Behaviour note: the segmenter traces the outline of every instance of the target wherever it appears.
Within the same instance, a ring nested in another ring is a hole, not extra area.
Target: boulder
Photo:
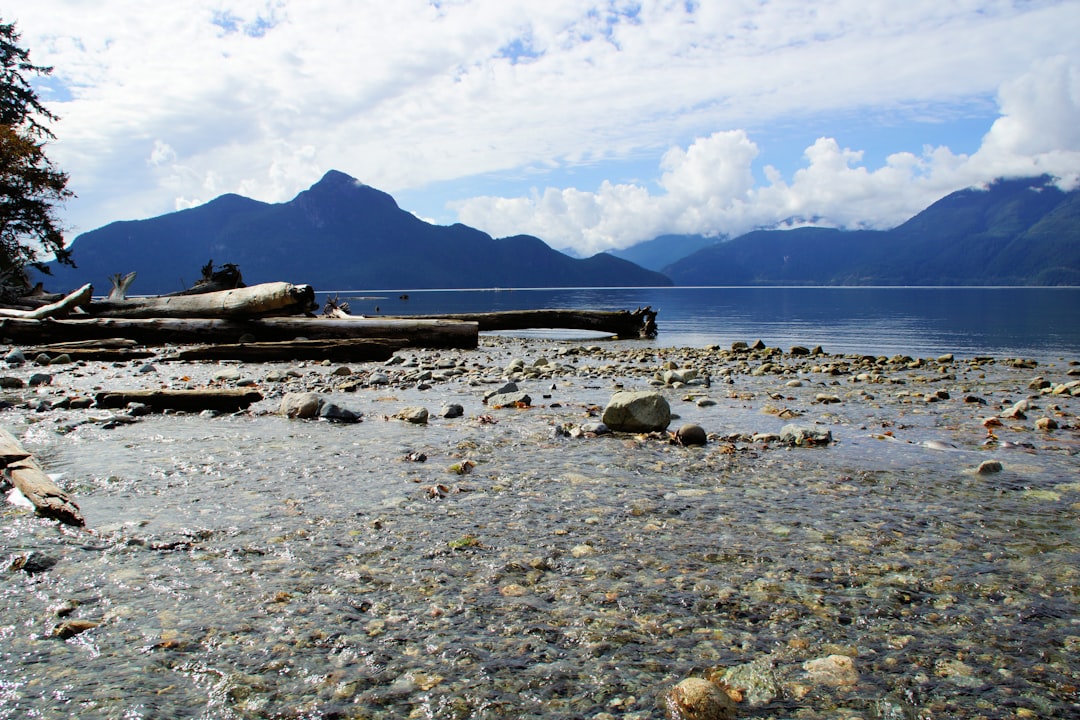
[[[602,415],[602,422],[614,432],[649,432],[666,430],[671,420],[670,405],[661,393],[653,391],[638,391],[636,392],[618,392],[613,395]]]
[[[304,392],[300,393],[287,393],[282,398],[279,413],[287,418],[299,418],[304,419],[317,417],[321,408],[322,400],[318,393],[311,392]]]

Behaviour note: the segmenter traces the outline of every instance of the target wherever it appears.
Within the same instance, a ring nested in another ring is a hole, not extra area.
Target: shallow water
[[[451,379],[426,390],[379,386],[330,396],[366,416],[357,426],[288,420],[273,415],[157,416],[109,430],[91,423],[57,434],[66,417],[7,412],[25,444],[79,501],[91,532],[68,530],[9,507],[0,518],[5,558],[38,551],[59,561],[45,572],[0,571],[0,717],[175,718],[347,717],[546,718],[663,717],[657,697],[684,676],[753,663],[771,668],[740,707],[740,717],[1064,717],[1078,712],[1079,487],[1076,430],[1035,433],[1031,420],[998,430],[1001,442],[988,448],[980,418],[1025,396],[1032,372],[991,365],[955,368],[948,381],[918,384],[931,370],[892,372],[903,384],[868,384],[803,372],[804,387],[786,388],[783,377],[733,373],[731,383],[663,390],[683,422],[697,422],[715,435],[705,448],[684,448],[650,436],[559,437],[553,427],[585,423],[610,396],[615,382],[644,388],[647,374],[584,357],[573,374],[521,383],[533,394],[533,409],[493,409],[482,404],[483,387]],[[828,425],[837,441],[825,449],[786,448],[737,436],[780,430],[780,406],[801,413],[800,422]],[[801,663],[834,654],[854,657],[858,684],[835,686],[810,678]],[[461,359],[498,370],[509,357],[536,358],[566,344],[497,344]],[[407,405],[437,406],[462,402],[466,416],[414,426],[388,417]],[[1076,398],[1035,396],[1038,411],[1076,425]],[[101,623],[65,641],[48,637],[63,616]],[[1004,472],[979,476],[974,468],[991,457],[1004,463]],[[948,386],[950,399],[928,404],[923,395]],[[963,402],[964,389],[988,399],[990,408]],[[1064,383],[1067,365],[1036,371]],[[814,402],[823,390],[842,396],[837,405]],[[717,405],[698,407],[689,392],[711,396]],[[244,374],[261,378],[267,368],[246,365]]]

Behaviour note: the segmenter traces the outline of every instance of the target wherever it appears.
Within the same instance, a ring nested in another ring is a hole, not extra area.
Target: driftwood
[[[657,333],[656,319],[657,312],[647,307],[632,311],[599,311],[550,309],[501,311],[497,312],[408,316],[416,318],[454,320],[476,322],[480,331],[498,331],[543,328],[559,328],[598,331],[615,335],[621,338],[654,338]]]
[[[74,308],[87,305],[91,300],[93,290],[91,284],[86,284],[59,300],[42,306],[32,310],[24,310],[5,308],[0,308],[0,317],[22,318],[32,320],[38,320],[46,318],[65,315],[71,312]]]
[[[329,360],[333,362],[376,362],[388,360],[395,351],[406,346],[408,341],[401,339],[331,339],[327,340],[298,340],[274,342],[254,342],[250,343],[205,345],[181,350],[175,354],[162,358],[163,361],[192,361],[232,359],[254,362],[265,362],[299,360]]]
[[[124,408],[130,403],[139,403],[147,406],[154,412],[173,410],[196,412],[211,410],[223,412],[235,412],[263,399],[262,394],[254,390],[224,388],[200,390],[149,390],[127,391],[102,391],[95,396],[96,407],[107,408]]]
[[[136,272],[131,272],[125,275],[115,274],[109,278],[112,286],[107,299],[110,301],[117,301],[126,299],[128,290],[136,277]]]
[[[167,294],[168,297],[182,296],[200,294],[245,287],[238,265],[230,263],[223,264],[215,271],[212,258],[206,265],[201,268],[201,278],[187,289]]]
[[[12,483],[34,506],[38,514],[67,524],[81,527],[85,525],[85,521],[78,507],[70,497],[57,486],[42,469],[30,453],[23,449],[17,439],[6,430],[0,428],[0,461],[3,465],[4,472],[10,479]]]
[[[135,319],[111,318],[48,319],[37,321],[14,318],[0,320],[0,337],[24,344],[122,337],[134,340],[144,345],[156,345],[196,343],[237,343],[244,335],[256,342],[285,341],[299,339],[352,339],[369,338],[404,339],[413,347],[473,349],[478,346],[478,325],[474,322],[438,320],[344,318],[338,319],[293,317],[279,317],[248,320],[189,318]]]
[[[123,361],[150,358],[158,353],[147,349],[140,349],[135,341],[121,338],[107,338],[100,340],[62,342],[25,348],[23,352],[28,358],[35,358],[43,354],[51,358],[66,354],[74,361],[84,360],[103,361]]]
[[[138,318],[244,318],[294,315],[306,312],[314,308],[314,290],[308,285],[294,285],[283,282],[275,282],[240,288],[190,295],[168,296],[157,296],[119,300],[104,300],[91,303],[85,308],[88,314],[94,317]]]

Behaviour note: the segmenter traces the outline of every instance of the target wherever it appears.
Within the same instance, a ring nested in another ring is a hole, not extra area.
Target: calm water
[[[951,351],[959,356],[991,355],[1044,358],[1080,355],[1080,288],[842,288],[583,288],[573,289],[344,291],[335,294],[349,303],[353,314],[429,314],[547,308],[614,310],[651,306],[659,311],[657,345],[695,347],[761,339],[771,346],[822,345],[827,351],[932,356]]]

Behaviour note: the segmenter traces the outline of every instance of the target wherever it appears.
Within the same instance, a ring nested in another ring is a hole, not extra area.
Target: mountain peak
[[[324,176],[311,188],[320,187],[364,187],[364,184],[358,180],[343,172],[331,169],[324,174]]]
[[[297,196],[296,200],[302,204],[322,208],[333,208],[342,203],[363,205],[370,208],[380,208],[385,211],[398,210],[398,205],[391,195],[365,184],[345,173],[335,170],[330,170],[320,180]]]

